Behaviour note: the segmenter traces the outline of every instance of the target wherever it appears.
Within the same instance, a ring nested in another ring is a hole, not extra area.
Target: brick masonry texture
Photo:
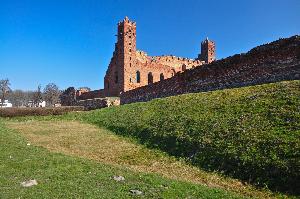
[[[300,36],[298,35],[285,39],[280,39],[271,43],[259,46],[251,50],[245,54],[238,54],[221,60],[215,61],[209,64],[202,65],[189,70],[184,71],[180,73],[176,73],[174,77],[155,83],[137,88],[133,90],[129,90],[120,94],[121,104],[148,101],[152,99],[165,97],[188,93],[210,91],[220,89],[233,88],[287,80],[293,80],[300,79]]]
[[[115,49],[106,73],[104,80],[104,90],[105,96],[120,96],[121,93],[144,86],[170,78],[176,74],[184,71],[193,68],[209,63],[215,60],[215,44],[207,39],[201,43],[201,53],[197,59],[190,59],[172,56],[173,55],[165,56],[148,56],[146,52],[140,51],[136,49],[136,23],[131,21],[126,17],[124,20],[118,23],[117,41],[115,45]]]
[[[74,105],[84,107],[84,110],[92,110],[99,109],[111,106],[116,106],[120,105],[120,101],[119,98],[92,98],[94,99],[90,99],[80,100],[76,101]]]
[[[79,100],[84,100],[98,98],[105,98],[104,89],[100,89],[100,90],[89,91],[83,92],[79,94],[76,95],[76,99]],[[79,93],[78,90],[77,93]]]

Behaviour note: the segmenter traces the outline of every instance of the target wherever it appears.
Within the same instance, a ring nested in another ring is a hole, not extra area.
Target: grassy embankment
[[[154,100],[146,103],[137,103],[69,116],[80,120],[89,122],[108,129],[123,136],[135,137],[142,143],[150,147],[158,148],[174,156],[188,158],[194,165],[207,170],[216,170],[225,174],[262,187],[267,187],[272,190],[285,192],[299,195],[300,174],[299,170],[300,166],[300,80],[295,81],[283,82],[203,93],[190,94]]]

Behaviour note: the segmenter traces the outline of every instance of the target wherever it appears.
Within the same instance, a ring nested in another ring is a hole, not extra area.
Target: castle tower
[[[136,23],[132,21],[129,20],[127,16],[122,22],[118,24],[118,42],[120,42],[123,53],[123,87],[121,91],[122,92],[124,92],[130,90],[129,85],[136,81],[135,78],[136,78],[135,74],[136,62]]]
[[[126,16],[125,19],[118,23],[117,41],[115,45],[115,50],[113,56],[109,65],[109,68],[106,74],[104,82],[105,92],[105,96],[119,96],[121,92],[127,91],[126,84],[127,86],[129,81],[132,81],[130,77],[129,77],[131,73],[130,69],[135,67],[136,61],[136,23],[129,20]]]
[[[212,40],[211,42],[207,37],[205,40],[201,42],[201,54],[198,55],[198,59],[204,61],[206,62],[204,63],[210,63],[216,60],[215,53],[215,44]]]

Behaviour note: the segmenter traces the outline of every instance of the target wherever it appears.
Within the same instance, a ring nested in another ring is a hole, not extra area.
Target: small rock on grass
[[[125,178],[122,176],[113,176],[113,179],[118,182],[123,181],[125,181]]]
[[[22,182],[21,185],[24,187],[29,187],[34,186],[38,184],[36,180],[34,179],[35,180],[30,180]]]
[[[142,191],[131,189],[133,190],[130,190],[131,193],[135,195],[142,195],[144,193]]]

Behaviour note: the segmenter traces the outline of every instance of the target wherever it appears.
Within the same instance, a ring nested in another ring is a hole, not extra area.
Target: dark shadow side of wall
[[[211,91],[220,89],[233,88],[281,81],[286,80],[293,80],[300,79],[300,36],[294,36],[286,39],[280,39],[271,43],[259,46],[249,51],[248,53],[235,55],[221,60],[216,61],[210,64],[201,66],[195,68],[176,75],[174,77],[152,84],[122,93],[120,97],[121,104],[126,104],[136,102],[142,102],[151,100],[156,98],[160,98],[187,93]]]

